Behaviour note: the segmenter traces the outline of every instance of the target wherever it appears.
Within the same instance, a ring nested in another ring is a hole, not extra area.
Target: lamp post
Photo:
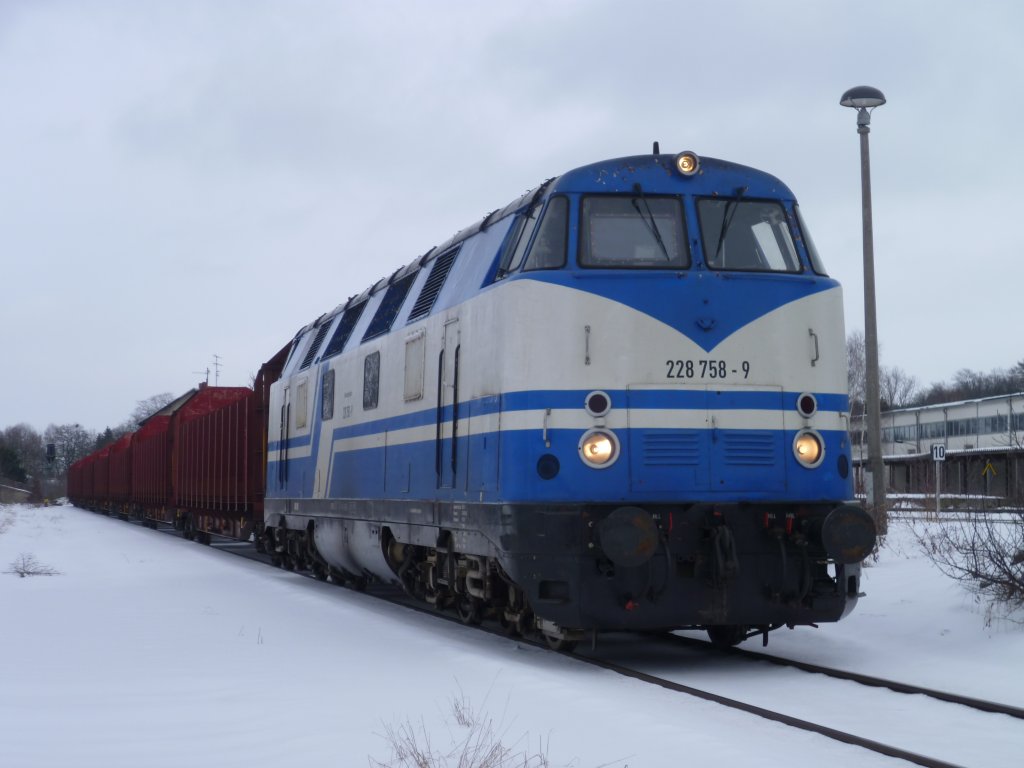
[[[868,506],[879,534],[887,532],[887,520],[884,467],[881,449],[879,366],[875,295],[869,149],[870,114],[873,109],[886,103],[886,99],[880,90],[869,86],[859,86],[850,89],[843,94],[840,105],[857,109],[857,131],[860,137],[862,196],[864,288],[866,379],[866,408],[871,485],[868,494]]]

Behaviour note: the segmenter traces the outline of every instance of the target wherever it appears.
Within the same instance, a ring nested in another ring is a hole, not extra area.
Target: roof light
[[[675,159],[675,165],[678,171],[684,176],[691,176],[697,173],[700,165],[699,158],[694,152],[686,151],[677,155]]]

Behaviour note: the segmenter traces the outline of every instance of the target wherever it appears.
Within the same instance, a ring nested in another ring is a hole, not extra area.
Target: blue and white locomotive
[[[400,583],[410,593],[473,622],[490,615],[520,633],[538,632],[557,648],[599,631],[703,627],[722,645],[781,626],[838,620],[853,608],[859,592],[860,562],[874,546],[874,527],[864,511],[845,502],[852,497],[845,344],[841,287],[825,273],[789,188],[765,172],[689,153],[663,154],[655,153],[590,164],[549,180],[300,330],[271,397],[264,544],[283,565],[309,567],[323,578]]]

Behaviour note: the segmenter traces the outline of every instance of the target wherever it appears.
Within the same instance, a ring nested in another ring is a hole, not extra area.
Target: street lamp
[[[880,90],[869,86],[859,86],[850,89],[843,94],[840,105],[857,109],[857,131],[860,137],[862,196],[864,286],[866,381],[866,408],[871,485],[868,494],[868,506],[880,535],[887,531],[887,521],[884,466],[881,449],[880,402],[879,371],[874,272],[869,151],[870,114],[873,109],[886,103],[886,99]]]

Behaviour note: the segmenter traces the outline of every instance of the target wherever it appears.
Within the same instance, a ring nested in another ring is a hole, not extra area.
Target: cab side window
[[[525,264],[524,270],[554,269],[565,266],[568,228],[568,200],[564,197],[554,197],[549,202],[542,218]]]
[[[495,279],[499,280],[509,274],[518,270],[522,265],[527,248],[537,223],[540,211],[540,206],[535,206],[528,211],[520,215],[513,226],[513,230],[510,234],[508,243],[497,272]]]

